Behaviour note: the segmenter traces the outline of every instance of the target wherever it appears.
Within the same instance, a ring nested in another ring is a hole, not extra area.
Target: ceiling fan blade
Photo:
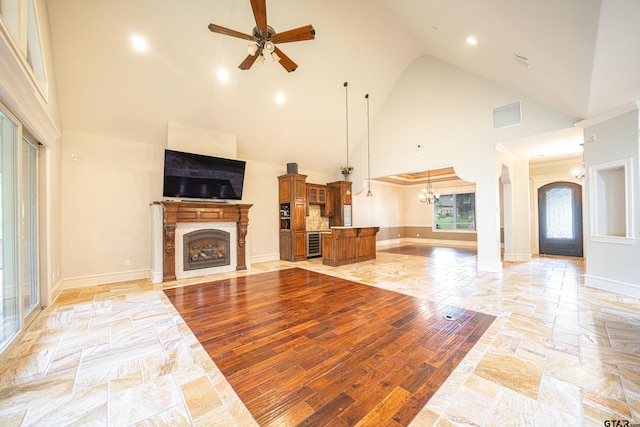
[[[297,64],[293,61],[286,55],[276,46],[275,47],[275,53],[280,57],[280,61],[279,62],[288,72],[292,72],[296,70],[298,68]]]
[[[266,0],[250,0],[257,28],[261,31],[264,36],[268,35],[267,25],[266,6]]]
[[[245,59],[239,66],[238,68],[242,69],[243,70],[247,70],[251,68],[251,67],[255,62],[261,53],[261,49],[254,55],[248,55]]]
[[[275,34],[270,38],[275,43],[284,43],[301,41],[315,39],[315,30],[312,25],[305,26],[290,30]]]
[[[219,33],[230,36],[253,41],[257,41],[256,37],[230,29],[211,23],[208,27],[211,32]]]

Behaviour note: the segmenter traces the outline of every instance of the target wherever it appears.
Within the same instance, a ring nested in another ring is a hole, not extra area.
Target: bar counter
[[[339,266],[368,260],[376,258],[376,235],[380,227],[332,227],[330,232],[322,232],[322,250],[323,264],[331,266]]]

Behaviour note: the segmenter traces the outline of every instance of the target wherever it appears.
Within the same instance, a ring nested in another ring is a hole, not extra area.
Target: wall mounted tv
[[[242,196],[246,161],[221,158],[170,150],[165,150],[164,163],[164,173],[163,196],[169,198],[217,199],[226,200],[240,200]]]

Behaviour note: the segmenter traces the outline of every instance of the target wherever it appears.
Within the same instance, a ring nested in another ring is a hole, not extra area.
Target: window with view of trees
[[[466,193],[464,194],[447,194],[441,195],[439,199],[434,206],[434,228],[438,230],[475,230],[475,193]]]

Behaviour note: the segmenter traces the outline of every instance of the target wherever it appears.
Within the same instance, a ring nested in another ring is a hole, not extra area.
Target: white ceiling
[[[268,62],[245,71],[236,68],[247,55],[247,41],[209,32],[209,22],[249,34],[255,24],[249,0],[48,0],[60,108],[64,128],[163,145],[166,140],[167,122],[173,121],[237,135],[239,158],[282,164],[296,161],[301,168],[333,173],[338,169],[345,152],[345,94],[343,83],[349,81],[349,99],[370,93],[372,119],[407,65],[418,56],[431,55],[492,81],[505,85],[577,119],[590,118],[640,98],[640,3],[636,0],[343,0],[267,0],[267,22],[278,32],[312,23],[316,31],[316,40],[279,45],[300,67],[290,74],[279,65]],[[366,129],[366,114],[350,102],[349,141],[357,141]],[[517,143],[518,154],[536,157],[546,144],[535,138]],[[146,38],[150,48],[142,54],[131,49],[130,39],[135,33]],[[221,85],[215,76],[221,67],[230,72],[229,82]],[[554,134],[548,150],[557,152],[564,139]],[[515,60],[515,54],[528,58],[532,68],[523,67]],[[286,104],[277,105],[274,95],[280,91],[286,94]],[[464,42],[469,35],[478,38],[479,44],[473,48]]]

